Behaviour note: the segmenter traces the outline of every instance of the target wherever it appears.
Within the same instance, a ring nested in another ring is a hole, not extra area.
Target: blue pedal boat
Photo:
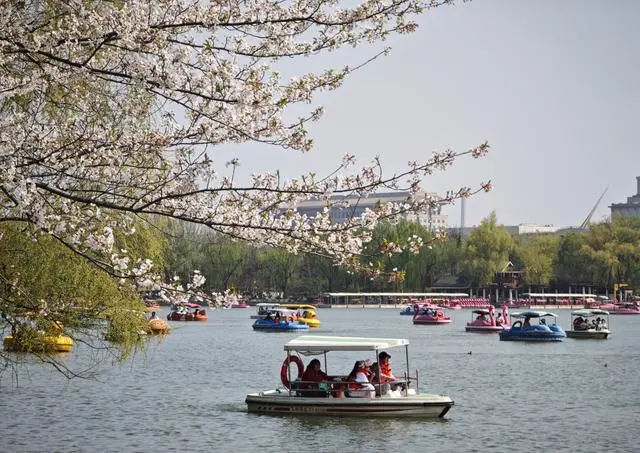
[[[566,333],[557,323],[557,317],[554,313],[537,311],[524,311],[526,312],[515,313],[511,314],[511,328],[500,331],[499,335],[500,340],[507,341],[551,342],[556,341],[561,341],[566,337]],[[553,318],[553,324],[547,323],[547,318]],[[533,319],[536,322],[532,323]]]
[[[296,320],[296,311],[280,308],[269,309],[264,319],[257,319],[252,326],[253,330],[276,332],[293,332],[308,331],[310,327],[306,323]]]

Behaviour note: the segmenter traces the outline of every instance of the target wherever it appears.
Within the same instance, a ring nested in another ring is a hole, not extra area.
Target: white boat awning
[[[408,345],[410,340],[406,339],[375,338],[359,337],[337,337],[308,335],[309,336],[302,336],[292,340],[285,344],[284,351],[316,352],[337,351],[372,351],[393,348]]]
[[[599,309],[579,309],[581,310],[576,310],[572,312],[573,317],[574,316],[584,316],[588,317],[590,316],[605,315],[609,315],[609,312],[605,310]]]

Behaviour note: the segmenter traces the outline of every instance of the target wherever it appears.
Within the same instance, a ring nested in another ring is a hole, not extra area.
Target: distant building
[[[511,234],[516,236],[530,234],[556,234],[561,228],[553,225],[522,224],[518,225],[499,225],[504,228]],[[448,231],[450,236],[458,236],[467,237],[477,226],[472,227],[458,228],[449,228]]]
[[[640,176],[637,176],[637,194],[632,196],[628,197],[626,203],[614,203],[610,206],[612,219],[615,215],[630,216],[640,216]]]
[[[409,195],[409,192],[389,192],[373,194],[366,198],[350,197],[343,197],[337,196],[330,199],[338,205],[331,206],[330,215],[333,222],[343,222],[353,217],[360,217],[366,209],[375,209],[378,203],[399,202],[405,202]],[[431,209],[427,209],[423,212],[412,213],[408,213],[403,217],[408,220],[415,221],[426,227],[431,231],[447,229],[448,223],[448,216],[441,213],[441,206],[437,206]],[[314,216],[325,208],[325,202],[321,200],[310,200],[299,203],[297,207],[297,211],[308,216]],[[437,199],[437,193],[424,193],[421,195],[430,195]]]

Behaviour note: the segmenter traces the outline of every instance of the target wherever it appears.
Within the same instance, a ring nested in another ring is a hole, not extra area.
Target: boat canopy
[[[278,307],[281,305],[278,303],[258,303],[257,302],[256,307]]]
[[[451,293],[419,292],[414,293],[410,292],[330,292],[323,294],[329,297],[405,297],[403,298],[411,297],[434,298],[462,298],[469,297],[469,293]]]
[[[600,315],[609,315],[609,312],[605,310],[597,309],[579,309],[581,310],[576,310],[572,312],[572,316],[579,316],[588,317]]]
[[[284,351],[313,352],[318,353],[330,351],[374,351],[409,345],[409,339],[372,338],[360,337],[340,337],[307,335],[299,337],[288,342],[284,346]]]
[[[286,308],[297,310],[311,310],[315,311],[317,307],[313,306],[314,305],[302,304],[282,304],[279,306]]]
[[[285,315],[292,315],[298,313],[294,310],[293,310],[281,307],[270,307],[272,308],[267,308],[265,311],[269,313],[279,313]]]
[[[546,316],[550,316],[557,317],[557,315],[553,313],[549,312],[533,311],[524,311],[526,312],[521,312],[510,314],[514,318],[538,318]]]
[[[521,296],[531,298],[565,298],[582,299],[596,299],[607,300],[609,297],[600,295],[593,294],[571,293],[523,293]]]
[[[476,309],[472,310],[472,313],[477,314],[489,315],[490,313],[491,312],[487,309]]]

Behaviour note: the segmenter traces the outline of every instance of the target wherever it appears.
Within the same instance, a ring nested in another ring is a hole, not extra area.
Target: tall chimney
[[[461,239],[464,235],[465,224],[466,206],[466,198],[462,196],[461,201],[461,217],[460,234]],[[640,177],[639,179],[639,185],[640,183]]]
[[[636,177],[637,181],[637,185],[638,191],[637,193],[640,197],[640,176],[638,176]]]

